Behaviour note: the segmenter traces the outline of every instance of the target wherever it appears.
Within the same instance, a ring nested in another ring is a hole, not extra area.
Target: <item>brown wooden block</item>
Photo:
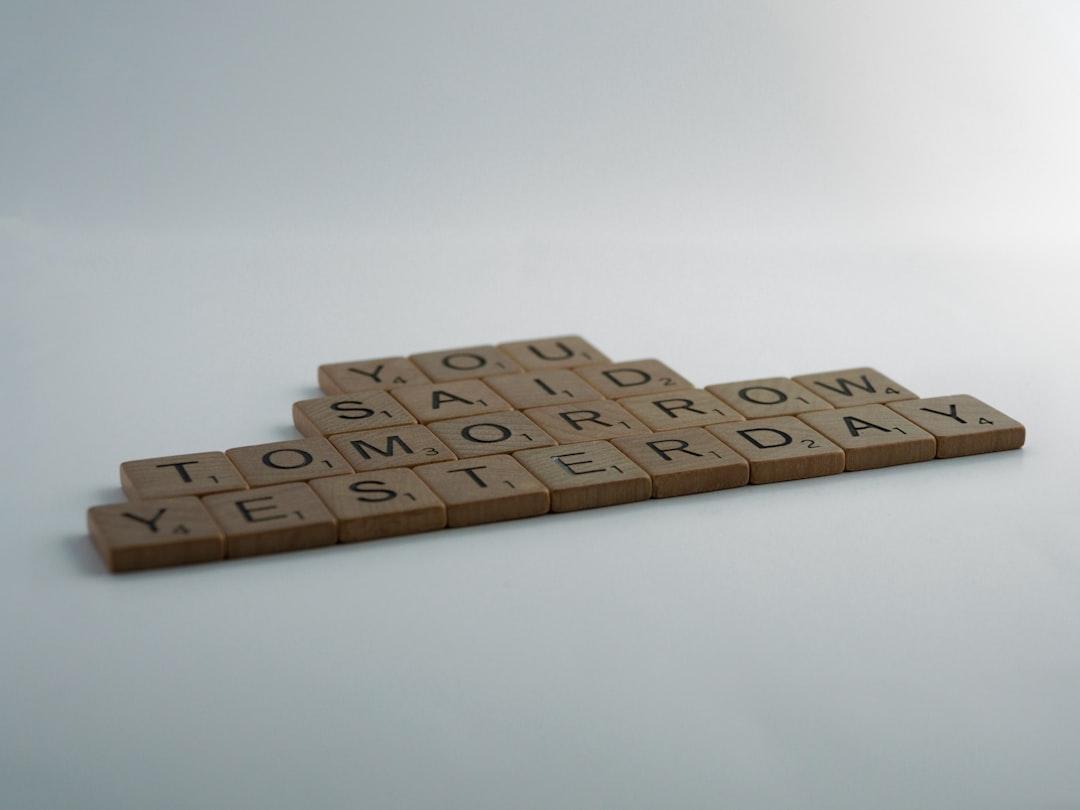
[[[795,417],[785,416],[738,423],[730,423],[704,428],[749,461],[751,483],[760,484],[837,474],[845,469],[845,456],[841,448]]]
[[[229,449],[225,453],[252,487],[256,487],[308,480],[315,478],[349,473],[354,471],[326,438],[320,437],[305,438]]]
[[[295,402],[293,406],[293,421],[300,433],[306,436],[327,436],[340,433],[410,424],[416,424],[416,418],[386,391],[370,391],[360,394],[352,393]]]
[[[335,519],[327,507],[306,483],[292,483],[256,489],[246,492],[216,494],[202,497],[203,504],[224,531],[226,542],[226,557],[237,558],[333,545],[337,540],[337,527]]]
[[[588,383],[610,399],[619,399],[632,396],[661,393],[665,394],[694,388],[693,384],[657,359],[645,359],[622,363],[612,363],[587,366],[577,369],[577,373]]]
[[[225,545],[223,534],[197,497],[180,497],[92,507],[88,510],[87,520],[90,537],[109,570],[114,573],[219,560],[224,559]]]
[[[471,459],[427,465],[415,468],[417,474],[447,506],[447,521],[451,528],[534,516],[546,513],[549,509],[549,492],[541,483],[510,455],[495,455]]]
[[[249,486],[223,452],[204,452],[123,462],[120,466],[121,484],[127,496],[133,500],[146,500],[184,496],[194,496],[216,492],[245,489]]]
[[[412,470],[402,468],[337,477],[318,479],[311,482],[310,486],[329,508],[338,522],[338,542],[350,542],[390,537],[439,529],[446,526],[446,507]]]
[[[802,414],[798,417],[841,447],[846,455],[846,470],[855,471],[929,460],[936,455],[936,441],[932,435],[884,405],[876,404]]]
[[[551,511],[564,512],[595,508],[648,499],[652,493],[652,480],[646,472],[610,443],[605,441],[590,441],[551,448],[520,451],[513,455],[551,491]]]
[[[948,396],[889,403],[888,407],[933,435],[937,443],[937,458],[947,458],[1021,448],[1024,443],[1026,432],[1022,424],[974,397],[967,395]]]
[[[409,467],[457,459],[456,455],[425,426],[414,425],[335,435],[330,438],[331,442],[355,471],[364,472],[399,467]]]
[[[743,416],[711,393],[700,389],[691,389],[669,394],[651,394],[620,399],[618,403],[655,431],[662,431],[744,420]]]
[[[749,462],[703,428],[695,427],[646,436],[637,436],[614,439],[610,442],[648,473],[653,483],[652,497],[660,498],[707,492],[746,485],[749,480]]]
[[[318,381],[321,389],[328,394],[351,393],[373,390],[385,390],[406,385],[427,383],[432,382],[412,362],[402,356],[376,359],[352,361],[321,365],[318,370]]]
[[[506,372],[518,372],[522,370],[508,355],[493,345],[484,345],[464,348],[444,350],[411,355],[410,360],[427,376],[434,382],[474,379]]]
[[[542,370],[562,368],[572,368],[590,364],[611,362],[609,358],[580,336],[563,336],[522,341],[517,341],[499,344],[498,347],[526,370]]]
[[[917,398],[917,395],[906,389],[891,379],[872,368],[861,367],[851,369],[795,376],[793,380],[815,393],[837,408],[857,406]]]
[[[543,431],[523,413],[516,411],[505,412],[430,423],[429,428],[461,459],[501,453],[510,453],[518,450],[555,445],[555,440]]]
[[[554,369],[492,376],[484,378],[485,382],[515,408],[520,409],[603,399],[602,395],[572,371],[565,369]]]
[[[558,442],[562,444],[651,433],[650,429],[616,402],[609,400],[596,401],[527,409],[525,414]]]
[[[833,407],[829,402],[791,379],[779,377],[752,380],[711,385],[704,387],[748,419],[768,418],[819,410],[827,410]]]
[[[398,399],[422,424],[440,420],[512,410],[511,406],[484,383],[478,380],[462,380],[451,382],[416,385],[391,390],[391,394]]]

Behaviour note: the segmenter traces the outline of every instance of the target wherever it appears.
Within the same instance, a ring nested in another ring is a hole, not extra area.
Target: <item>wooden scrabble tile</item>
[[[304,439],[290,440],[228,449],[226,454],[250,485],[256,487],[300,481],[306,481],[315,478],[349,473],[354,471],[325,437],[310,437]]]
[[[752,380],[711,385],[704,387],[748,419],[766,418],[819,410],[827,410],[833,407],[829,402],[791,379],[779,377]]]
[[[760,484],[837,474],[844,470],[846,456],[839,447],[795,417],[785,416],[739,423],[730,423],[704,428],[749,461],[751,483]]]
[[[665,394],[650,394],[619,399],[619,404],[638,418],[653,431],[660,431],[737,421],[744,421],[744,417],[727,404],[705,390],[691,389],[675,393]]]
[[[555,440],[543,431],[523,413],[516,411],[499,413],[434,422],[428,426],[460,459],[511,452],[530,448],[556,445]]]
[[[904,388],[894,381],[872,368],[863,367],[851,369],[795,376],[793,380],[815,393],[837,408],[874,404],[900,400],[915,399],[917,395]]]
[[[411,355],[410,360],[427,376],[434,382],[444,382],[457,380],[474,379],[506,372],[518,372],[522,370],[507,354],[492,345],[485,345],[465,348],[444,350]]]
[[[425,426],[414,425],[335,435],[329,438],[331,442],[356,472],[364,472],[399,467],[409,467],[457,459],[456,455]]]
[[[318,380],[320,388],[329,395],[375,390],[385,390],[406,385],[426,383],[432,382],[412,362],[402,356],[376,359],[352,361],[321,365],[318,370]]]
[[[461,380],[452,382],[415,385],[391,390],[391,394],[399,401],[423,424],[439,420],[512,410],[511,406],[484,383],[478,380]]]
[[[352,393],[300,401],[293,404],[293,421],[300,433],[306,436],[327,436],[340,433],[410,424],[416,424],[416,418],[387,392],[375,390],[360,394]]]
[[[603,399],[602,395],[572,371],[565,369],[553,369],[500,375],[483,378],[485,382],[515,408],[520,409]]]
[[[400,468],[367,473],[319,479],[311,482],[310,486],[329,508],[338,522],[338,542],[350,542],[390,537],[439,529],[446,526],[446,507],[412,470]]]
[[[549,511],[549,492],[541,483],[510,455],[494,455],[472,459],[426,465],[414,469],[417,474],[447,506],[447,522],[450,527],[473,525],[540,515]]]
[[[113,573],[220,560],[224,558],[225,546],[223,533],[196,497],[176,497],[121,504],[96,506],[89,509],[87,515],[89,535],[108,569]]]
[[[123,462],[120,466],[121,485],[129,498],[133,500],[149,500],[161,498],[202,495],[214,492],[245,489],[249,486],[223,452],[204,452]]]
[[[587,366],[577,369],[577,373],[588,383],[610,399],[618,399],[638,395],[675,392],[694,388],[693,384],[657,359],[645,359],[623,363],[612,363]]]
[[[525,370],[542,370],[562,368],[571,368],[590,364],[611,362],[609,358],[580,336],[563,336],[522,341],[517,341],[499,344],[498,348],[508,355]]]
[[[616,402],[609,400],[596,401],[527,409],[524,413],[548,434],[561,444],[593,440],[600,440],[624,436],[651,433],[650,429]]]
[[[948,396],[889,403],[888,407],[933,435],[937,443],[937,458],[947,458],[1021,448],[1024,443],[1026,430],[1022,424],[974,397],[967,395]]]
[[[862,406],[801,414],[798,418],[813,427],[843,449],[846,457],[845,470],[855,471],[929,460],[936,455],[936,441],[932,435],[884,405],[874,404]]]
[[[648,473],[653,483],[652,497],[660,498],[701,493],[746,485],[749,480],[749,462],[699,426],[652,435],[615,438],[610,442]]]
[[[332,545],[337,542],[337,527],[335,519],[327,507],[306,483],[291,483],[265,487],[245,492],[219,494],[203,496],[203,504],[223,530],[226,538],[226,557],[236,558]]]
[[[591,441],[550,448],[542,448],[517,452],[513,456],[551,491],[551,511],[565,512],[613,505],[648,499],[652,493],[652,481],[648,474],[610,443],[605,441]]]

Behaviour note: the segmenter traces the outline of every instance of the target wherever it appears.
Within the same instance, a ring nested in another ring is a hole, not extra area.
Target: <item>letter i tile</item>
[[[795,417],[785,416],[744,422],[707,426],[706,430],[721,440],[750,462],[750,483],[760,484],[837,474],[845,470],[845,456],[843,450],[820,433]]]

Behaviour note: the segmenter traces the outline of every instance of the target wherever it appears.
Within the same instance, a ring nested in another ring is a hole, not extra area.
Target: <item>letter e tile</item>
[[[439,529],[446,526],[446,507],[412,470],[403,468],[313,480],[310,485],[331,510],[338,522],[338,542],[351,542],[390,537]]]
[[[933,435],[937,442],[937,458],[947,458],[1021,448],[1024,443],[1026,431],[1022,424],[974,397],[967,395],[948,396],[889,403],[888,407]]]
[[[219,560],[224,558],[225,544],[222,532],[197,497],[178,497],[174,498],[97,506],[88,509],[87,520],[90,537],[109,570],[114,573]]]
[[[845,468],[849,472],[930,460],[936,455],[936,442],[932,435],[884,405],[876,404],[801,414],[799,418],[842,448],[846,458]]]
[[[551,511],[566,512],[632,502],[651,498],[652,482],[648,474],[610,443],[605,441],[591,441],[556,447],[521,451],[513,455],[551,491]]]
[[[227,557],[236,558],[332,545],[337,542],[337,527],[335,519],[326,506],[306,483],[292,483],[260,488],[246,492],[216,494],[203,497],[203,504],[224,531],[226,539]]]
[[[534,516],[546,513],[550,504],[548,490],[541,483],[510,455],[494,455],[464,460],[425,465],[414,469],[416,473],[447,506],[447,520],[450,527],[466,526]]]

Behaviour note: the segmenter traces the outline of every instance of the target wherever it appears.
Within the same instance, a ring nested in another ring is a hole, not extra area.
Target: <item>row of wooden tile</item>
[[[517,518],[732,488],[751,483],[769,483],[1020,447],[1026,438],[1023,426],[973,397],[955,396],[818,412],[599,440],[357,473],[334,470],[291,482],[196,497],[165,498],[90,508],[88,515],[90,535],[110,570],[120,571],[246,556]],[[193,469],[201,460],[166,465],[194,482]]]

